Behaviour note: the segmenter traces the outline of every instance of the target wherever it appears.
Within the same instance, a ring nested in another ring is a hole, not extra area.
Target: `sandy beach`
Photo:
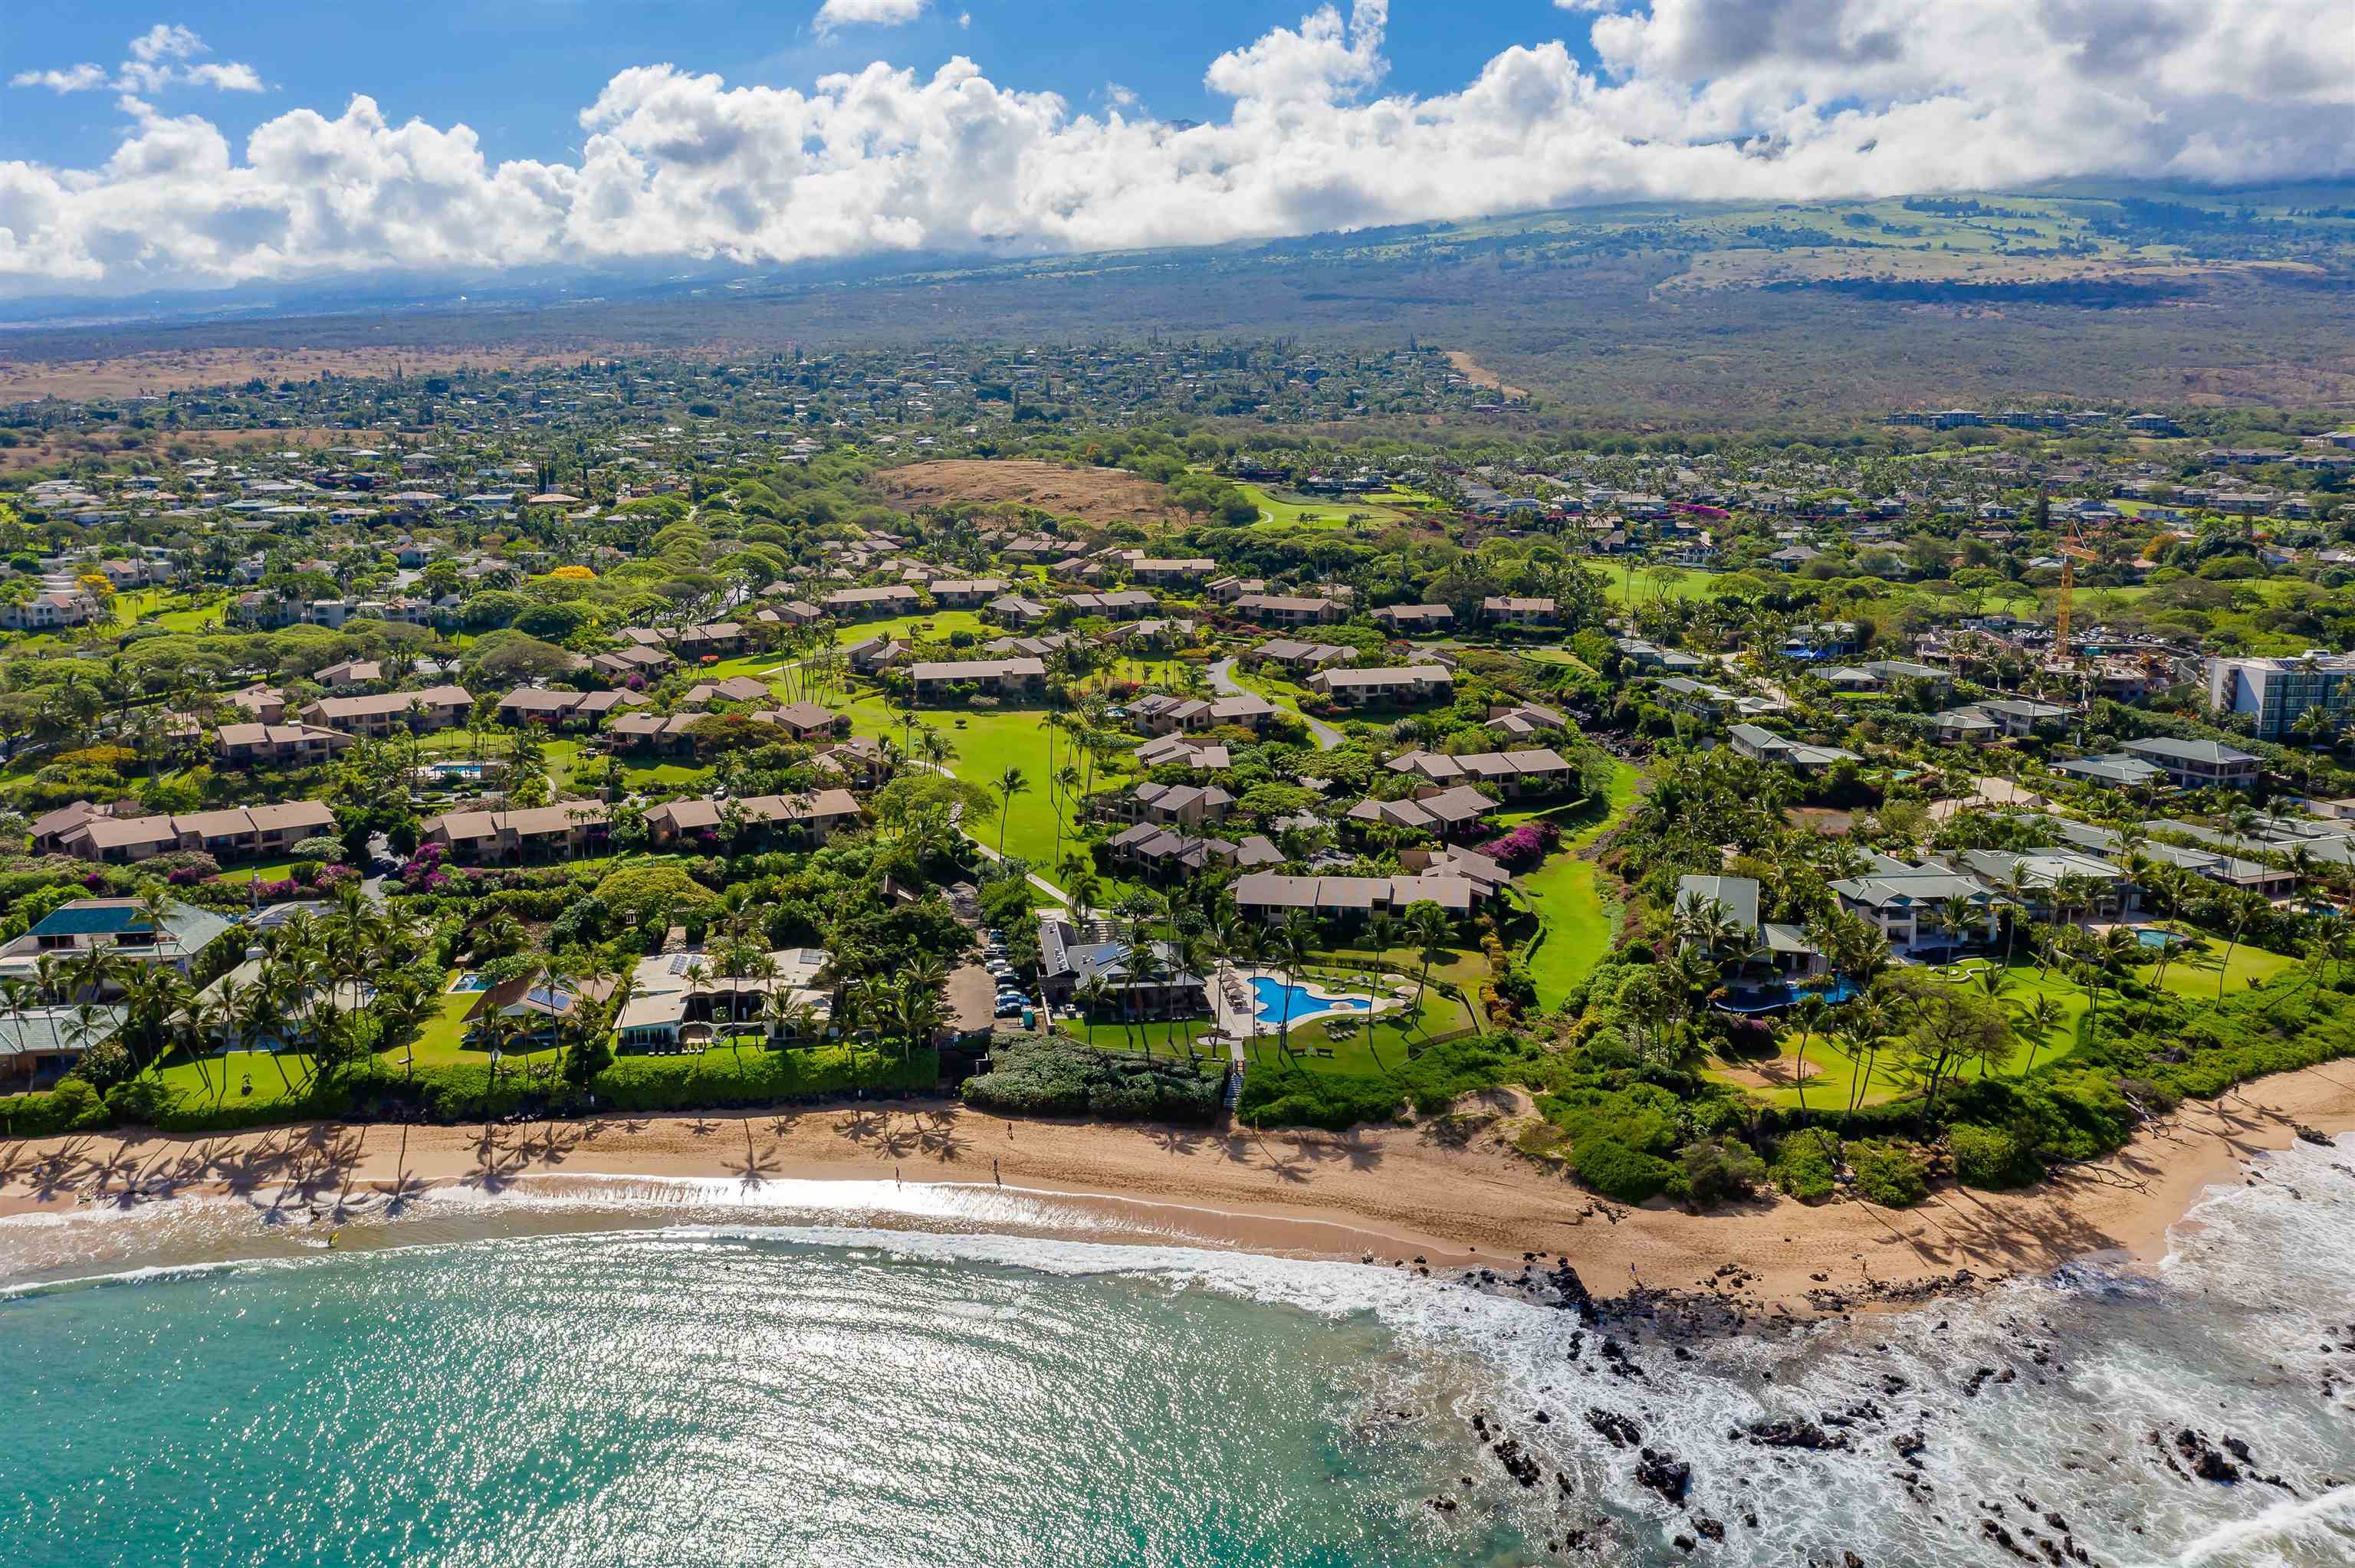
[[[1510,1151],[1505,1134],[1517,1106],[1509,1093],[1488,1097],[1486,1112],[1427,1126],[1284,1134],[1008,1120],[948,1102],[835,1107],[698,1117],[617,1118],[489,1128],[319,1124],[218,1137],[101,1136],[21,1141],[0,1150],[0,1214],[96,1202],[145,1203],[224,1190],[328,1213],[448,1182],[494,1189],[543,1176],[698,1177],[759,1186],[794,1179],[964,1183],[1069,1197],[1076,1212],[1180,1233],[1199,1243],[1295,1255],[1427,1259],[1431,1267],[1519,1266],[1524,1253],[1566,1257],[1597,1295],[1644,1287],[1740,1292],[1744,1303],[1807,1310],[1809,1292],[1855,1293],[1968,1270],[1980,1278],[2040,1272],[2095,1253],[2154,1261],[2166,1252],[2166,1233],[2212,1183],[2240,1181],[2243,1161],[2289,1143],[2301,1125],[2333,1134],[2355,1129],[2355,1063],[2339,1063],[2254,1082],[2213,1103],[2190,1103],[2109,1160],[2017,1195],[1945,1188],[1910,1212],[1841,1201],[1813,1207],[1773,1198],[1697,1216],[1663,1202],[1630,1211],[1599,1203],[1572,1181]],[[1729,1263],[1747,1279],[1715,1277]]]

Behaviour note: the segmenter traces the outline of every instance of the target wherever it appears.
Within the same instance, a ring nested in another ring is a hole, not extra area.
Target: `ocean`
[[[2253,1183],[2212,1189],[2146,1271],[2092,1266],[1881,1315],[1689,1340],[1392,1269],[1212,1251],[1166,1217],[1123,1221],[1044,1195],[864,1183],[660,1181],[572,1176],[521,1181],[498,1194],[434,1189],[336,1234],[236,1196],[0,1219],[0,1563],[574,1564],[1761,1564],[2104,1563],[2318,1568],[2355,1563],[2355,1139],[2264,1157]]]

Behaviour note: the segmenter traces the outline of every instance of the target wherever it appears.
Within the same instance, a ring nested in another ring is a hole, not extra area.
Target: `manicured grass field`
[[[1291,529],[1330,530],[1349,527],[1348,519],[1354,515],[1366,518],[1365,526],[1381,526],[1405,520],[1397,509],[1359,498],[1327,500],[1316,499],[1285,500],[1259,486],[1244,483],[1236,487],[1262,510],[1261,525]]]
[[[2232,947],[2228,960],[2225,942],[2202,937],[2197,953],[2177,955],[2158,981],[2164,990],[2197,999],[2212,1001],[2218,997],[2220,979],[2223,996],[2229,997],[2245,991],[2253,984],[2265,984],[2296,966],[2296,960],[2242,944]],[[2158,969],[2156,963],[2138,968],[2137,976],[2148,984]]]
[[[836,628],[837,645],[851,645],[879,634],[905,641],[944,641],[956,631],[976,632],[986,639],[1001,634],[1000,630],[985,622],[976,611],[963,609],[942,609],[928,613],[884,620],[847,622]],[[762,662],[775,662],[772,658]]]
[[[1849,1105],[1862,1075],[1865,1088],[1856,1103],[1870,1106],[1895,1098],[1912,1089],[1907,1068],[1910,1053],[1901,1042],[1892,1040],[1869,1069],[1817,1036],[1806,1041],[1804,1058],[1815,1070],[1806,1077],[1805,1104],[1820,1108]],[[2083,988],[2054,973],[2039,974],[2034,963],[2017,959],[2010,968],[2011,987],[2003,993],[2003,1002],[2027,1002],[2042,994],[2058,1001],[2062,1020],[2048,1038],[2035,1043],[2018,1036],[2004,1061],[1992,1066],[1993,1076],[2011,1076],[2066,1056],[2077,1044],[2088,1003]],[[1796,1030],[1788,1035],[1785,1054],[1768,1073],[1776,1086],[1762,1088],[1737,1067],[1710,1069],[1710,1076],[1742,1083],[1777,1105],[1796,1107],[1802,1103],[1801,1092],[1792,1080],[1792,1064],[1800,1043]],[[1989,960],[1972,959],[1960,967],[1972,971],[1992,967]],[[1955,983],[1976,985],[1975,980]]]
[[[1635,800],[1640,775],[1631,764],[1615,763],[1605,803],[1583,826],[1565,834],[1562,844],[1540,867],[1517,880],[1514,895],[1540,920],[1540,930],[1527,959],[1541,1008],[1556,1008],[1593,969],[1611,944],[1614,926],[1597,885],[1595,863],[1580,853],[1621,818]],[[1499,823],[1509,826],[1523,818],[1508,815]]]
[[[181,1100],[197,1105],[229,1104],[267,1106],[300,1098],[312,1074],[312,1060],[303,1053],[237,1052],[206,1057],[201,1065],[191,1059],[163,1067],[159,1077]],[[251,1094],[240,1093],[241,1084],[250,1077]]]
[[[1716,597],[1720,580],[1730,574],[1682,567],[1670,568],[1675,576],[1656,577],[1654,570],[1641,562],[1604,563],[1595,567],[1604,578],[1605,596],[1614,603],[1631,606],[1663,598],[1691,600]]]
[[[1018,768],[1030,788],[1015,798],[1005,820],[1004,853],[1023,858],[1048,881],[1061,885],[1054,867],[1058,808],[1049,783],[1050,773],[1045,709],[993,710],[923,709],[917,714],[917,725],[936,729],[956,750],[947,768],[955,777],[986,787],[996,800],[996,782],[1009,767]],[[904,734],[901,714],[870,695],[847,705],[855,731],[900,741]],[[990,812],[971,814],[965,825],[979,842],[994,849],[999,845],[999,812],[994,808]],[[1100,761],[1095,775],[1099,793],[1114,782]],[[1053,761],[1057,769],[1063,766],[1066,754],[1059,738]],[[1073,841],[1067,822],[1061,843],[1068,853]]]

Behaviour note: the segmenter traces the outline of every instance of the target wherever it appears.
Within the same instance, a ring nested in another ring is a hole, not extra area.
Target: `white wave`
[[[2247,1548],[2295,1542],[2336,1546],[2337,1550],[2355,1556],[2355,1533],[2342,1533],[2334,1528],[2326,1532],[2309,1530],[2312,1525],[2344,1526],[2355,1532],[2355,1485],[2349,1484],[2309,1499],[2284,1500],[2246,1520],[2227,1521],[2185,1546],[2171,1561],[2175,1568],[2194,1568]]]

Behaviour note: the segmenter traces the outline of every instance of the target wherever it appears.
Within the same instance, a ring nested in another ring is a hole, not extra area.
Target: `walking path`
[[[1230,695],[1258,694],[1250,692],[1233,679],[1231,673],[1235,661],[1231,656],[1208,665],[1205,672],[1213,689],[1220,694]],[[1302,719],[1320,749],[1335,749],[1342,744],[1345,737],[1338,730],[1294,708],[1289,710]]]

